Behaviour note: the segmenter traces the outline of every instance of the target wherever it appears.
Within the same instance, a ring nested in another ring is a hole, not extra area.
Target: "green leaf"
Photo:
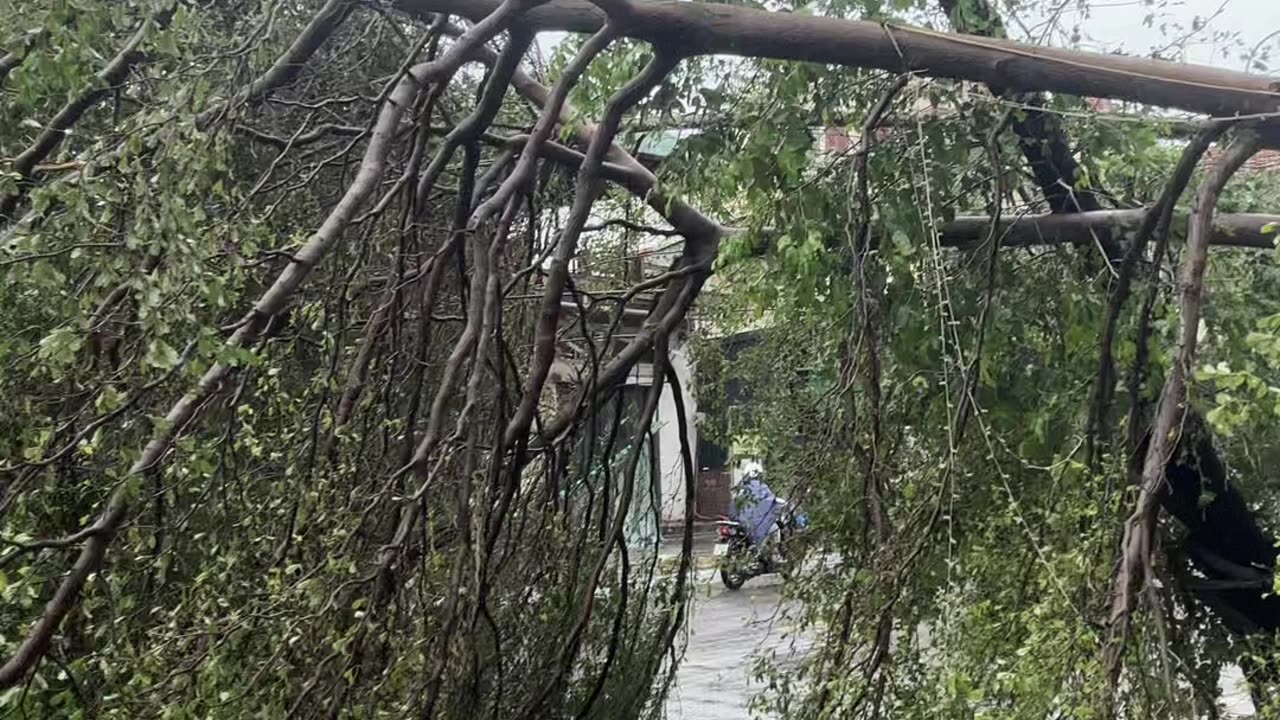
[[[148,345],[147,353],[144,358],[144,363],[153,367],[163,370],[167,370],[176,366],[180,359],[178,352],[164,340],[154,338]]]

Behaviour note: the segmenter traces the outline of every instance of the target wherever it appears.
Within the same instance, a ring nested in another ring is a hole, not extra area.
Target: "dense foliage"
[[[812,510],[808,572],[787,587],[793,621],[820,640],[800,670],[760,667],[784,688],[765,703],[795,717],[1098,717],[1107,691],[1104,662],[1113,560],[1135,493],[1127,471],[1129,404],[1138,402],[1141,434],[1171,358],[1178,328],[1176,263],[1159,271],[1147,376],[1138,397],[1127,397],[1147,280],[1119,316],[1115,345],[1121,398],[1098,456],[1088,458],[1088,415],[1098,367],[1099,339],[1116,273],[1095,242],[990,252],[990,242],[960,252],[942,245],[936,229],[957,215],[1043,213],[1046,203],[1024,170],[1018,139],[1004,124],[1025,111],[1017,103],[943,83],[909,84],[867,159],[876,247],[860,268],[847,249],[857,231],[857,151],[824,153],[807,132],[818,118],[861,119],[889,84],[881,74],[763,63],[745,71],[756,81],[714,128],[685,145],[690,186],[727,199],[757,230],[727,245],[721,256],[707,321],[714,330],[700,345],[701,400],[716,421],[704,428],[724,444],[749,436],[765,451],[771,477]],[[1280,271],[1272,252],[1218,248],[1212,254],[1193,408],[1205,416],[1237,486],[1265,529],[1277,518],[1275,322]],[[1187,588],[1199,582],[1178,552],[1185,528],[1167,518],[1152,599],[1158,604],[1136,626],[1119,703],[1139,717],[1206,717],[1217,712],[1221,668],[1236,661],[1256,670],[1275,652],[1267,637],[1234,634]],[[1058,99],[1050,106],[1081,149],[1083,187],[1123,189],[1114,206],[1147,203],[1161,194],[1186,137],[1170,124],[1095,115],[1077,99]],[[1280,178],[1266,172],[1240,175],[1219,204],[1225,212],[1274,212],[1280,197]],[[860,322],[861,273],[872,274],[881,326],[872,336]],[[725,333],[758,336],[750,350],[726,353]],[[751,397],[743,407],[717,406],[731,384]],[[865,384],[868,347],[877,356],[878,388]],[[1186,234],[1175,230],[1169,242],[1175,261]]]
[[[598,459],[610,455],[620,484],[633,438],[614,430],[613,405],[600,414],[576,454],[550,447],[525,462],[515,497],[502,495],[506,476],[462,460],[466,445],[484,444],[510,418],[530,355],[541,278],[524,268],[553,244],[574,176],[548,167],[501,263],[511,300],[492,357],[476,371],[493,389],[475,409],[483,434],[451,436],[422,490],[404,470],[428,422],[436,387],[461,388],[468,375],[441,380],[468,316],[464,256],[428,264],[449,239],[462,177],[491,166],[504,147],[471,146],[443,156],[442,181],[416,198],[413,181],[442,146],[440,127],[472,113],[484,66],[467,64],[401,127],[384,184],[287,311],[271,318],[260,339],[237,349],[223,344],[251,303],[302,247],[351,182],[382,103],[411,59],[439,54],[451,41],[436,28],[345,2],[329,3],[349,16],[289,83],[263,99],[243,96],[322,9],[314,3],[109,3],[19,2],[4,47],[26,47],[26,60],[5,80],[0,156],[16,157],[69,98],[95,85],[91,74],[156,12],[169,17],[149,27],[129,75],[82,118],[30,184],[16,172],[3,176],[0,193],[30,192],[7,226],[0,263],[1,471],[0,654],[9,659],[59,582],[108,496],[122,488],[135,512],[31,679],[0,694],[0,708],[30,717],[279,717],[344,712],[370,717],[402,717],[435,704],[438,716],[471,717],[478,702],[504,718],[542,706],[638,713],[647,706],[679,616],[670,612],[683,592],[651,553],[620,570],[600,501]],[[217,362],[233,368],[188,428],[180,428],[162,463],[130,473],[148,439],[167,430],[165,412]],[[634,66],[635,52],[612,54],[591,71],[583,100],[598,106]],[[407,540],[392,540],[406,503],[427,511]],[[522,127],[532,121],[526,105],[504,105],[494,125]],[[599,618],[573,643],[585,596]],[[446,399],[440,421],[452,426],[462,403]],[[602,557],[613,558],[600,588],[591,568]]]
[[[1219,669],[1232,662],[1257,670],[1257,688],[1277,678],[1268,634],[1240,632],[1188,589],[1202,579],[1176,552],[1186,528],[1161,515],[1160,551],[1125,639],[1109,636],[1115,556],[1137,493],[1129,463],[1170,365],[1179,323],[1174,278],[1190,190],[1165,253],[1147,249],[1129,271],[1111,250],[1134,242],[1134,230],[1004,249],[998,225],[967,245],[943,236],[955,217],[1037,215],[1052,204],[1027,148],[1070,140],[1082,164],[1066,185],[1120,207],[1150,207],[1166,186],[1186,139],[1185,125],[1134,106],[1132,115],[1102,114],[1079,98],[1016,96],[967,82],[751,57],[696,56],[614,34],[533,36],[520,20],[537,3],[508,0],[481,23],[427,13],[434,3],[11,0],[0,4],[0,190],[0,679],[0,712],[17,717],[635,717],[660,715],[678,661],[692,581],[689,525],[678,560],[661,560],[654,544],[649,431],[661,392],[680,392],[667,350],[693,331],[707,438],[756,438],[772,477],[810,509],[806,570],[786,586],[796,622],[825,641],[796,668],[759,668],[778,677],[762,702],[793,717],[1101,717],[1202,717],[1215,702]],[[1192,402],[1264,530],[1277,515],[1275,416],[1280,415],[1280,272],[1268,251],[1214,248]],[[1106,311],[1122,272],[1135,281],[1116,323],[1117,396],[1100,426],[1090,423]],[[948,22],[931,3],[827,0],[792,10],[882,21]],[[1277,176],[1246,172],[1229,184],[1220,212],[1276,212]],[[657,128],[680,137],[656,176],[636,159]],[[968,31],[993,34],[992,7],[968,2],[951,19]],[[723,337],[749,328],[761,338],[753,348],[726,358]],[[750,387],[750,407],[720,408],[729,381]],[[849,130],[851,144],[828,152],[814,142],[829,127]],[[1117,683],[1109,682],[1108,646],[1127,657]],[[645,364],[653,384],[626,389],[625,376]],[[1156,290],[1149,338],[1143,334],[1146,290]],[[1134,368],[1146,371],[1135,397],[1123,392]],[[628,304],[646,319],[620,331]],[[680,457],[692,489],[694,447]]]

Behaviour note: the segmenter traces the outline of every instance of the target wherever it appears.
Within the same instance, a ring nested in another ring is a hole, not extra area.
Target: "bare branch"
[[[298,147],[313,143],[330,135],[353,137],[362,135],[366,132],[366,128],[357,126],[326,123],[315,127],[293,138],[284,137],[267,133],[242,124],[238,125],[234,128],[235,132],[241,133],[258,142],[283,150],[293,147]]]
[[[643,234],[664,237],[673,237],[681,235],[677,229],[661,228],[634,222],[623,218],[615,218],[584,227],[583,232],[598,232],[613,227],[620,227],[626,230]]]

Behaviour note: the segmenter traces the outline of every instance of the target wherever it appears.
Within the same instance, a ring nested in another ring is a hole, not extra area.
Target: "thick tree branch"
[[[1026,215],[1021,217],[1002,215],[995,227],[1002,246],[1011,248],[1062,245],[1087,245],[1093,242],[1093,233],[1103,228],[1116,233],[1138,231],[1147,217],[1159,217],[1159,207],[1119,210],[1105,210],[1086,213]],[[1280,215],[1248,213],[1220,214],[1213,219],[1208,241],[1211,246],[1272,250],[1276,247],[1276,234],[1267,227],[1280,221]],[[992,218],[984,215],[958,216],[941,226],[939,233],[941,246],[966,250],[978,248],[985,243],[992,227]],[[753,255],[763,256],[771,253],[775,237],[770,231],[755,239]],[[575,162],[575,157],[561,151],[550,156],[568,164]],[[625,183],[631,176],[619,168],[614,170],[611,178]],[[1186,214],[1171,210],[1170,224],[1184,218]],[[734,227],[727,232],[748,232]]]
[[[726,54],[883,69],[894,72],[909,70],[928,76],[968,80],[1015,91],[1047,91],[1083,96],[1113,98],[1216,115],[1271,113],[1280,108],[1280,88],[1272,78],[1200,66],[1139,58],[1040,47],[1011,41],[960,36],[897,25],[768,11],[716,3],[638,0],[631,2],[623,33],[685,55]],[[520,23],[529,29],[595,32],[604,24],[604,13],[582,0],[553,0],[528,13]],[[396,7],[413,14],[444,12],[477,20],[495,9],[498,0],[396,0]]]
[[[1004,217],[998,222],[1003,247],[1024,247],[1065,244],[1086,245],[1092,242],[1093,232],[1104,229],[1118,233],[1139,230],[1147,217],[1159,218],[1161,207],[1154,206],[1148,209],[1104,210],[1086,213],[1036,215],[1017,217]],[[1280,221],[1280,215],[1235,213],[1215,216],[1209,231],[1208,243],[1213,246],[1271,250],[1275,248],[1276,233],[1266,231],[1268,225]],[[940,232],[942,245],[950,247],[969,248],[981,244],[990,225],[990,218],[986,216],[960,216],[943,225]],[[1186,214],[1170,209],[1172,225]]]
[[[1111,290],[1100,340],[1099,366],[1086,429],[1088,464],[1092,465],[1097,456],[1095,448],[1100,438],[1109,439],[1111,435],[1109,417],[1116,383],[1113,350],[1115,332],[1121,310],[1128,298],[1133,277],[1140,260],[1152,235],[1165,238],[1169,231],[1177,202],[1190,180],[1202,156],[1226,128],[1226,123],[1215,123],[1200,131],[1184,150],[1176,167],[1155,205],[1145,212],[1135,237],[1125,254],[1115,283]],[[1208,240],[1211,245],[1220,236],[1219,229],[1223,218],[1219,217],[1215,222],[1213,237]],[[1258,234],[1254,236],[1259,242],[1266,242],[1269,238],[1260,232],[1265,223],[1257,227]],[[1238,239],[1242,233],[1230,232],[1227,239]]]

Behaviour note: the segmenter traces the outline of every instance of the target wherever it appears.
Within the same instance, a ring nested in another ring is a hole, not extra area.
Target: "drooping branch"
[[[429,414],[427,425],[407,465],[400,472],[412,470],[418,482],[417,490],[402,506],[393,537],[380,554],[376,575],[387,576],[392,572],[401,549],[408,540],[422,513],[422,497],[427,491],[434,476],[431,460],[442,439],[444,421],[455,378],[462,372],[462,365],[481,336],[480,320],[484,308],[476,303],[482,301],[483,284],[477,285],[478,278],[472,276],[471,307],[466,328],[448,357]],[[565,98],[579,75],[611,38],[602,34],[596,42],[584,47],[561,80]],[[506,232],[519,205],[520,193],[525,190],[524,183],[513,183],[507,194],[493,242],[500,245]],[[498,208],[486,202],[475,209],[466,223],[472,233],[483,233],[491,230],[487,222]],[[515,489],[508,486],[498,504],[497,521],[489,531],[490,538],[496,535],[505,516],[502,511]],[[558,105],[548,104],[543,110],[550,128],[561,109]],[[385,592],[375,599],[375,606],[380,606],[390,599]],[[454,564],[454,574],[460,573],[463,558],[459,557]],[[456,609],[449,609],[447,614],[451,619],[456,617]],[[473,130],[477,134],[484,130],[484,126],[478,124]],[[436,687],[437,681],[433,679],[431,686]],[[535,393],[533,403],[539,399]]]
[[[927,76],[968,80],[1014,91],[1046,91],[1083,96],[1113,98],[1216,115],[1271,113],[1280,108],[1280,91],[1270,78],[1201,66],[1138,58],[1041,47],[1011,41],[953,35],[900,25],[768,11],[735,5],[648,0],[634,0],[628,4],[623,34],[685,55],[727,54],[899,71],[908,70]],[[530,12],[520,23],[530,29],[595,33],[604,23],[604,13],[582,0],[553,0]],[[413,14],[444,12],[478,20],[496,8],[499,0],[396,0],[396,7]]]
[[[903,73],[888,85],[864,121],[860,147],[854,163],[854,193],[858,203],[855,216],[848,230],[848,248],[856,307],[856,321],[844,344],[845,357],[842,362],[850,373],[856,367],[868,399],[869,444],[864,478],[867,484],[867,504],[879,543],[888,542],[889,524],[879,479],[881,471],[879,452],[883,436],[883,379],[880,342],[883,286],[877,270],[879,235],[872,232],[869,159],[880,119],[890,111],[894,99],[911,77]],[[845,397],[850,416],[846,420],[850,434],[857,428],[855,398],[852,387]]]
[[[1004,125],[1003,119],[986,138],[988,154],[992,166],[993,182],[991,209],[992,213],[985,242],[987,246],[986,274],[982,308],[977,319],[977,337],[974,344],[974,350],[967,369],[955,425],[954,442],[958,445],[964,437],[971,414],[979,411],[976,395],[982,367],[983,353],[995,299],[999,253],[1004,244],[1002,237],[997,234],[1001,225],[1005,190],[1004,170],[997,136]]]
[[[391,540],[381,548],[374,576],[380,578],[374,590],[372,606],[380,611],[393,597],[401,554],[405,551],[424,508],[425,497],[447,461],[460,462],[450,450],[465,437],[466,449],[460,460],[463,479],[459,496],[457,532],[462,541],[452,562],[448,598],[443,611],[443,627],[434,641],[439,652],[446,653],[463,614],[462,603],[471,602],[461,585],[471,574],[464,569],[472,561],[470,519],[473,504],[469,478],[478,466],[477,426],[469,421],[480,400],[490,343],[497,347],[493,334],[498,320],[500,297],[497,259],[506,246],[506,238],[530,188],[516,170],[494,197],[467,214],[473,193],[482,190],[464,182],[457,191],[462,221],[454,230],[455,237],[473,238],[473,258],[488,260],[472,267],[466,326],[443,367],[425,430],[408,462],[397,475],[411,471],[418,487],[402,504]],[[441,157],[459,144],[473,144],[494,117],[482,99],[478,112],[458,127],[464,130],[446,141],[432,166],[443,165]],[[486,94],[500,101],[508,79],[528,42],[528,36],[513,37],[508,63],[497,57]],[[588,64],[612,39],[603,32],[578,55],[561,77],[558,91],[564,98]],[[451,408],[454,382],[470,364],[464,405],[447,440],[442,426]],[[445,655],[441,654],[427,682],[426,717],[433,712],[440,694]],[[548,137],[562,109],[557,102],[547,105],[536,126]],[[618,121],[624,109],[644,95],[632,83],[623,89]],[[483,597],[488,585],[483,568],[489,562],[487,556],[477,557],[479,583],[475,597]],[[488,453],[496,469],[506,456],[501,439]],[[362,632],[350,652],[353,663],[366,636]],[[505,515],[500,510],[488,536],[492,537]],[[530,159],[538,160],[536,149],[526,146]],[[430,177],[438,172],[428,168],[423,178]],[[642,75],[644,82],[657,81]],[[474,173],[474,165],[465,172]]]
[[[672,331],[681,321],[710,272],[720,242],[730,231],[680,197],[659,186],[656,176],[618,144],[612,142],[599,169],[603,177],[624,187],[667,221],[686,240],[683,252],[674,265],[669,282],[655,303],[650,322],[579,391],[591,395],[590,405],[610,392],[615,383],[625,376],[656,339]],[[598,125],[579,118],[576,110],[566,101],[559,110],[560,121],[572,129],[575,142],[582,147],[590,147],[598,132]],[[537,108],[545,108],[551,100],[551,91],[527,74],[517,71],[513,78],[513,87]],[[556,162],[578,169],[584,164],[586,156],[576,150],[548,140],[543,144],[542,155]],[[549,438],[557,437],[575,421],[582,403],[574,402],[571,407],[545,424],[544,435]],[[516,136],[499,141],[522,148],[528,140],[528,136]]]
[[[479,329],[474,323],[478,318],[472,313],[468,313],[472,320],[451,354],[430,413],[427,429],[419,441],[410,464],[419,476],[426,477],[428,464],[440,438],[442,423],[448,407],[447,403],[453,376],[460,371],[462,361],[470,351],[469,343],[474,342]],[[569,90],[589,63],[603,48],[609,40],[608,35],[600,34],[598,42],[586,45],[568,68],[561,80],[563,97],[567,97]],[[481,227],[501,208],[492,202],[492,197],[489,202],[483,203],[472,212],[467,224],[477,231],[488,230]],[[509,209],[518,197],[516,193],[525,190],[524,183],[514,174],[504,182],[504,187],[509,186],[502,202]],[[548,135],[560,108],[555,106],[548,106],[544,113]],[[406,519],[402,519],[401,526],[411,529],[416,520],[417,511],[413,508],[406,508]],[[484,115],[480,115],[470,132],[477,134],[485,128],[479,124]],[[541,117],[537,125],[545,125]],[[497,193],[504,193],[501,187]],[[428,168],[427,175],[433,171]]]
[[[1113,690],[1119,679],[1135,588],[1143,580],[1149,581],[1155,521],[1164,484],[1165,470],[1180,437],[1181,422],[1188,409],[1187,382],[1192,372],[1200,321],[1204,279],[1213,217],[1219,194],[1231,177],[1259,148],[1261,140],[1254,132],[1245,129],[1235,139],[1201,185],[1197,193],[1189,224],[1180,277],[1178,344],[1159,400],[1134,511],[1126,523],[1120,563],[1115,576],[1110,617],[1111,633],[1106,650],[1107,671]]]
[[[366,336],[349,369],[343,392],[336,409],[334,422],[335,428],[347,424],[363,391],[374,350],[388,327],[394,302],[404,284],[423,281],[423,308],[428,322],[445,267],[463,236],[461,227],[450,234],[439,250],[426,258],[404,278],[396,278],[385,291],[366,325]],[[419,209],[425,205],[427,195],[459,146],[474,143],[484,128],[489,126],[498,113],[513,74],[532,41],[532,37],[516,33],[492,65],[484,93],[475,109],[450,132],[431,163],[412,189],[413,207]],[[415,167],[406,170],[406,178],[417,173]],[[409,222],[416,225],[417,217],[409,217]]]
[[[450,74],[469,58],[472,51],[502,31],[523,5],[517,0],[508,0],[496,13],[477,24],[438,60],[410,67],[383,105],[355,179],[317,231],[292,257],[290,263],[261,297],[225,343],[225,349],[233,351],[246,346],[256,339],[272,317],[281,312],[307,276],[341,239],[343,232],[380,183],[400,119],[419,91],[443,75]],[[94,523],[95,531],[85,542],[74,566],[61,583],[39,619],[12,657],[0,669],[0,689],[18,683],[43,655],[61,621],[74,606],[89,575],[98,569],[117,530],[129,513],[133,500],[129,482],[120,482]],[[168,410],[159,429],[126,474],[131,477],[156,468],[180,432],[186,430],[209,399],[219,390],[234,368],[226,362],[216,362],[204,373],[197,385]]]
[[[535,410],[554,357],[556,332],[561,308],[561,296],[568,278],[569,262],[576,250],[578,239],[587,223],[591,207],[603,186],[604,179],[600,170],[626,111],[636,104],[670,73],[680,59],[659,49],[653,59],[642,72],[626,84],[610,101],[594,134],[578,176],[574,201],[550,262],[535,339],[535,352],[527,377],[525,393],[504,434],[505,445],[512,446],[527,433],[533,421]]]
[[[462,409],[458,413],[452,439],[468,438],[460,476],[455,523],[460,541],[453,563],[444,629],[436,641],[442,650],[429,689],[425,717],[432,717],[446,663],[447,651],[458,620],[465,567],[472,552],[473,534],[471,528],[473,493],[472,477],[477,466],[476,429],[472,417],[480,403],[481,386],[488,373],[486,357],[496,343],[495,330],[500,314],[500,280],[497,263],[506,240],[506,231],[519,205],[512,203],[500,221],[500,229],[487,238],[484,233],[473,233],[475,263],[472,272],[471,310],[468,314],[468,332],[477,327],[477,333],[467,344],[474,347]],[[419,497],[428,485],[431,476],[419,469],[417,474],[422,483],[419,488]]]
[[[542,716],[545,702],[566,677],[581,648],[583,638],[594,611],[600,579],[611,555],[612,548],[624,542],[625,525],[634,493],[639,461],[644,444],[641,440],[652,424],[667,375],[665,368],[668,363],[666,343],[659,341],[655,347],[654,381],[646,395],[645,403],[640,415],[632,448],[629,454],[621,488],[618,493],[619,505],[610,522],[601,554],[593,565],[588,581],[584,585],[578,603],[579,613],[555,659],[555,674],[546,682],[522,715],[520,720],[529,720]]]
[[[910,74],[900,74],[886,86],[863,122],[860,144],[852,165],[852,192],[857,206],[850,209],[846,227],[846,246],[840,249],[846,261],[852,285],[854,309],[840,343],[839,372],[845,446],[861,465],[853,471],[862,478],[866,526],[875,531],[868,548],[875,561],[871,572],[882,573],[889,562],[892,528],[886,500],[883,459],[884,400],[881,337],[884,310],[882,304],[884,287],[878,251],[880,237],[872,228],[873,213],[869,159],[882,121],[892,108],[893,101],[910,79]],[[889,633],[893,623],[892,608],[884,608],[871,644],[872,660],[862,672],[866,685],[876,685],[876,706],[888,675]],[[852,623],[842,623],[835,632],[833,656],[835,665],[843,664],[851,637]],[[866,442],[860,439],[858,396],[854,386],[860,381],[867,404]],[[816,715],[823,715],[830,700],[830,688],[824,686],[816,699]],[[846,590],[846,602],[851,602],[851,590]]]
[[[681,198],[660,186],[656,176],[617,143],[612,143],[600,168],[604,177],[623,186],[668,222],[687,242],[703,251],[709,250],[714,254],[716,243],[728,232],[725,227]],[[597,131],[597,126],[578,117],[576,111],[566,102],[560,113],[561,122],[572,129],[575,142],[582,147],[589,147]],[[521,95],[538,107],[543,107],[548,101],[549,91],[530,76],[518,72],[513,79],[513,85]],[[560,163],[578,167],[586,157],[570,148],[548,141],[542,150],[546,157]]]

